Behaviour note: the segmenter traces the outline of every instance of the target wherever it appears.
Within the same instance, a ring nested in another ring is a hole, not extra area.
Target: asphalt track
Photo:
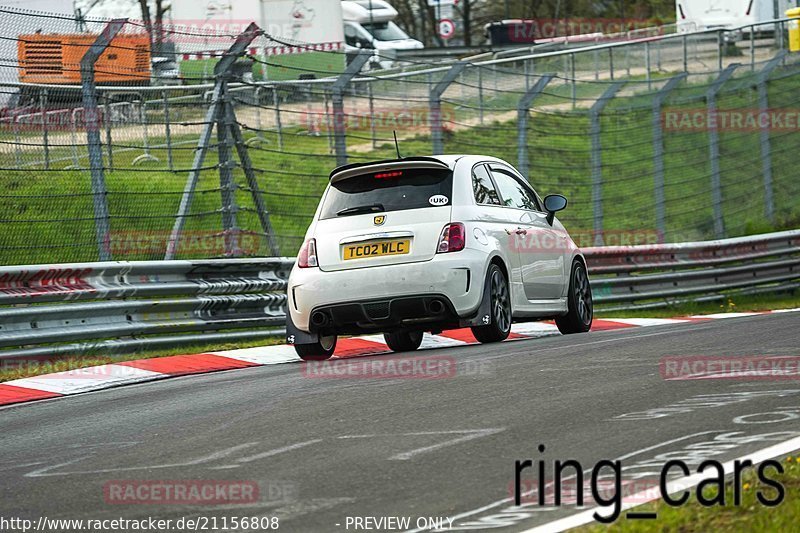
[[[308,378],[299,364],[274,365],[141,384],[110,390],[0,409],[0,517],[84,519],[279,516],[282,531],[354,531],[346,517],[409,516],[412,527],[419,517],[457,517],[450,530],[521,531],[575,513],[575,508],[529,505],[518,508],[508,502],[516,459],[576,459],[587,469],[602,459],[622,459],[627,472],[646,476],[668,457],[697,462],[707,457],[725,461],[800,435],[800,384],[795,380],[664,380],[657,363],[664,356],[800,356],[800,313],[787,313],[510,342],[492,346],[470,346],[428,351],[423,356],[453,356],[457,362],[457,373],[443,379]],[[104,497],[104,484],[114,480],[254,480],[262,489],[255,503],[193,506],[109,504]],[[536,451],[539,443],[547,445],[544,455]]]

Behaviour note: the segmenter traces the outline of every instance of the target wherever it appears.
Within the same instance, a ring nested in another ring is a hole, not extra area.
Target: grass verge
[[[800,507],[797,503],[796,499],[800,486],[800,457],[790,456],[779,460],[785,471],[780,475],[771,469],[766,470],[769,478],[779,482],[785,487],[785,500],[777,507],[768,507],[761,504],[757,498],[759,491],[765,497],[771,499],[776,497],[776,490],[760,482],[752,468],[743,475],[741,489],[741,505],[733,506],[734,486],[730,482],[725,486],[725,506],[705,507],[698,502],[696,496],[692,495],[686,505],[679,507],[671,507],[663,502],[654,503],[636,508],[637,511],[658,513],[658,519],[647,521],[627,521],[623,519],[609,526],[592,525],[575,530],[584,533],[595,533],[603,531],[627,532],[668,532],[683,533],[716,531],[737,532],[769,531],[782,532],[797,531],[800,523]],[[705,497],[712,498],[717,494],[715,489],[708,489],[703,493]]]

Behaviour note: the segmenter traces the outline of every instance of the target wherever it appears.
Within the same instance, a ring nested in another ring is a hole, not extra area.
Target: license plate
[[[344,260],[357,259],[381,256],[400,255],[408,254],[410,251],[410,240],[404,240],[381,241],[362,244],[345,245],[343,251]]]

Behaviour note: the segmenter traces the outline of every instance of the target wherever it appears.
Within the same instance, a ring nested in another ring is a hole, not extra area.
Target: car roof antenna
[[[400,154],[399,146],[396,133],[396,130],[393,130],[394,140],[396,148],[397,156],[398,159],[402,159],[401,152]]]

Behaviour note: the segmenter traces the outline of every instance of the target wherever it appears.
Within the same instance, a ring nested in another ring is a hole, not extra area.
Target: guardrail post
[[[603,218],[602,167],[601,129],[600,124],[601,113],[608,103],[624,85],[624,82],[614,82],[593,105],[590,110],[591,161],[592,173],[592,198],[593,212],[594,246],[603,246],[603,229],[604,225]]]
[[[107,261],[111,259],[109,240],[110,236],[110,223],[107,199],[107,192],[104,174],[102,148],[99,125],[99,114],[94,73],[95,63],[121,29],[127,23],[127,19],[115,19],[109,22],[83,56],[80,62],[80,69],[82,89],[82,99],[84,108],[91,175],[91,181],[97,246],[100,261]]]
[[[734,63],[722,71],[707,92],[706,96],[707,104],[707,114],[709,125],[709,136],[711,167],[711,180],[713,215],[715,237],[719,239],[725,237],[725,230],[722,209],[721,173],[720,164],[719,134],[716,121],[711,118],[716,116],[717,109],[716,98],[724,83],[730,79],[740,64]]]
[[[458,77],[467,65],[467,62],[459,61],[452,66],[445,74],[442,79],[431,91],[429,99],[432,145],[432,151],[433,155],[440,155],[444,152],[442,126],[441,103],[441,98],[444,93],[452,82]]]
[[[347,164],[346,135],[346,129],[343,92],[352,79],[357,75],[372,56],[371,50],[360,50],[342,74],[337,78],[332,87],[332,95],[331,99],[334,124],[334,144],[337,161],[337,165],[341,166]]]
[[[757,85],[759,104],[759,114],[762,122],[760,130],[760,138],[764,186],[765,216],[770,223],[774,222],[774,200],[773,187],[772,160],[769,122],[764,125],[763,118],[768,112],[769,108],[768,89],[767,82],[772,72],[783,60],[787,53],[786,50],[781,50],[759,73],[757,81]]]
[[[688,74],[684,72],[670,79],[656,94],[653,101],[653,140],[654,162],[654,187],[656,228],[662,239],[666,234],[666,225],[664,183],[665,179],[664,162],[664,153],[662,107],[667,97],[675,88],[680,83],[687,78]]]
[[[530,106],[535,98],[542,92],[549,82],[553,79],[554,75],[549,74],[540,78],[535,85],[524,94],[520,99],[518,105],[518,169],[523,176],[528,179],[529,168],[527,138],[527,130]]]
[[[184,190],[165,254],[165,260],[171,260],[175,258],[182,230],[190,210],[192,201],[201,170],[209,145],[215,124],[220,130],[224,128],[225,114],[224,101],[225,91],[235,62],[246,50],[249,44],[262,32],[255,23],[251,23],[224,54],[214,67],[215,86],[212,92],[211,103],[204,118],[204,126],[198,141],[193,162]],[[227,162],[221,159],[219,163],[221,183],[223,180],[223,165]],[[225,190],[223,185],[223,210],[229,205],[225,201]],[[228,252],[228,238],[225,243]]]

